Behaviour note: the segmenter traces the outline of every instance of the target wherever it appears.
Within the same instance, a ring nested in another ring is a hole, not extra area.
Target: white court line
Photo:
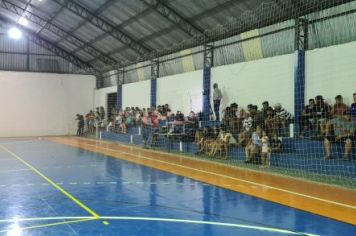
[[[17,161],[12,158],[0,158],[0,162],[7,161]]]
[[[333,201],[304,194],[280,188],[254,182],[242,179],[224,175],[208,171],[198,169],[178,164],[163,161],[144,157],[139,155],[123,151],[120,151],[113,149],[102,147],[101,148],[116,152],[138,157],[139,158],[158,162],[175,166],[181,167],[192,170],[196,171],[210,174],[226,178],[232,179],[251,184],[257,186],[255,185],[262,187],[272,189],[283,192],[300,196],[311,199],[329,203],[332,204],[349,208],[354,209],[356,210],[356,206],[354,206],[338,202]],[[98,146],[85,143],[84,145],[96,147]]]
[[[0,171],[0,173],[7,173],[16,172],[31,171],[30,169],[16,169],[12,170],[4,170]]]
[[[64,220],[77,220],[84,219],[107,220],[111,220],[116,221],[120,220],[125,221],[151,221],[162,222],[181,223],[192,224],[207,225],[211,225],[218,226],[239,228],[246,229],[261,231],[265,231],[278,233],[285,234],[311,236],[320,236],[316,234],[311,234],[299,232],[296,232],[288,230],[269,227],[256,226],[250,225],[229,223],[206,221],[191,220],[183,219],[162,218],[146,217],[138,217],[116,216],[101,216],[98,218],[92,217],[70,216],[67,217],[52,217],[30,218],[16,218],[10,219],[0,220],[0,223],[13,223],[26,222],[41,221]]]
[[[2,145],[6,144],[4,145],[10,144],[25,143],[29,143],[37,141],[39,141],[39,139],[31,139],[29,140],[22,140],[7,142],[1,142],[0,140],[0,144]]]

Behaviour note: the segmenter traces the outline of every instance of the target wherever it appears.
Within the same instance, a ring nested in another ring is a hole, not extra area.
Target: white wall
[[[150,95],[151,83],[150,79],[145,81],[140,82],[125,84],[123,85],[122,98],[123,98],[122,102],[122,106],[123,108],[130,107],[135,107],[146,108],[150,107]]]
[[[294,107],[294,54],[288,54],[290,55],[285,55],[247,62],[240,63],[216,67],[212,68],[212,77],[211,86],[217,82],[223,94],[222,104],[220,110],[222,110],[228,105],[235,102],[239,104],[240,107],[245,107],[249,104],[253,104],[258,105],[259,109],[262,107],[262,102],[268,100],[272,106],[279,101],[289,112],[293,113]]]
[[[0,105],[1,109],[0,136],[5,137],[33,136],[56,135],[66,135],[75,133],[76,129],[75,115],[79,113],[83,114],[93,108],[95,81],[95,77],[84,75],[55,74],[39,73],[6,72],[0,72]]]
[[[334,97],[339,94],[343,95],[347,104],[352,103],[352,94],[356,92],[356,42],[352,42],[350,43],[319,49],[308,51],[306,55],[306,100],[313,98],[317,95],[323,95],[331,105],[334,103]]]
[[[108,94],[112,93],[116,93],[117,91],[117,86],[111,86],[113,87],[109,87],[100,89],[96,89],[95,92],[95,99],[94,106],[97,107],[103,106],[107,112],[108,109],[107,106],[107,102]]]
[[[197,112],[201,111],[202,107],[203,70],[197,71],[181,74],[158,78],[157,83],[157,105],[169,104],[173,112],[175,112],[178,110],[182,111],[184,114],[188,115],[191,110]]]
[[[279,102],[290,112],[294,114],[294,74],[295,54],[291,54],[217,67],[212,68],[212,78],[211,85],[218,83],[222,91],[224,96],[222,101],[221,110],[226,106],[234,102],[238,103],[240,106],[245,107],[249,104],[256,104],[261,108],[261,103],[266,100],[272,105]],[[334,103],[334,97],[338,94],[344,95],[346,103],[350,104],[352,101],[352,94],[356,92],[356,42],[313,50],[306,53],[306,100],[320,94],[324,96],[330,103]],[[187,114],[191,110],[200,111],[202,107],[202,94],[203,72],[200,70],[187,73],[158,78],[157,85],[157,104],[170,104],[173,111],[180,110]],[[150,100],[150,80],[147,81],[124,85],[123,92],[123,107],[130,106],[148,107]],[[103,89],[97,91],[96,96],[97,105],[106,105],[106,99],[107,93],[116,92],[116,86]]]

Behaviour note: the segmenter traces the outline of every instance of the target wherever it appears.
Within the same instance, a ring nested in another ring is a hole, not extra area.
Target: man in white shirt
[[[213,91],[213,97],[214,111],[216,119],[218,122],[220,119],[219,110],[220,106],[221,98],[222,100],[222,95],[221,91],[218,87],[218,85],[216,82],[213,86],[214,90]]]

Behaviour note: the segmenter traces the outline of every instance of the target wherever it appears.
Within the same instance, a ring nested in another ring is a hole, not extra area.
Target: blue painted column
[[[153,58],[151,62],[151,80],[150,101],[151,109],[152,107],[156,108],[157,104],[157,78],[159,78],[159,69],[160,65],[159,60],[158,58]]]
[[[303,50],[297,50],[295,54],[296,54],[295,68],[294,85],[294,106],[295,122],[295,126],[294,131],[295,135],[299,135],[300,129],[301,115],[305,105],[305,51]]]
[[[205,66],[203,70],[203,110],[202,108],[203,115],[203,120],[205,121],[209,121],[210,119],[210,96],[211,78],[211,67],[209,66]]]
[[[122,84],[118,84],[117,89],[117,98],[116,109],[118,110],[122,109]]]
[[[150,94],[151,94],[150,98],[150,102],[151,108],[154,107],[156,107],[157,103],[156,105],[157,99],[157,80],[156,78],[152,78],[151,81],[151,90]]]

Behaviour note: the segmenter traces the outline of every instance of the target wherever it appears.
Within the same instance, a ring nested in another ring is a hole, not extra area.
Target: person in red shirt
[[[151,116],[152,128],[152,140],[151,147],[153,148],[158,147],[158,133],[160,125],[159,120],[160,120],[159,113],[158,111],[153,111]]]
[[[154,111],[151,116],[152,126],[155,128],[159,128],[159,115],[158,111]]]
[[[341,95],[337,95],[335,98],[335,103],[332,109],[331,114],[333,117],[334,118],[338,118],[343,116],[347,114],[349,110],[348,106],[344,103],[343,102],[343,97]]]

